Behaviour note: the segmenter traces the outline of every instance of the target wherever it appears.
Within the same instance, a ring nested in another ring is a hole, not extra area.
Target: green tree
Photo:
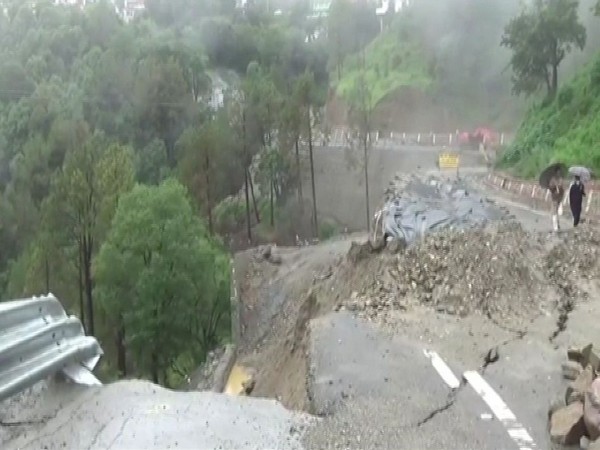
[[[209,236],[203,223],[194,215],[184,187],[171,178],[158,186],[138,185],[120,201],[111,230],[96,260],[98,285],[96,290],[101,306],[107,315],[122,317],[127,346],[141,375],[148,376],[156,383],[171,384],[169,375],[175,372],[185,372],[181,361],[192,361],[188,368],[201,361],[207,351],[217,344],[229,311],[229,277],[228,258]]]
[[[520,14],[512,19],[506,26],[500,44],[512,50],[511,64],[513,72],[513,91],[517,94],[532,94],[539,90],[542,85],[546,87],[548,97],[554,98],[558,88],[558,69],[567,54],[575,47],[583,49],[586,39],[586,29],[579,21],[578,12],[579,0],[535,0],[534,4],[523,9]]]
[[[80,306],[82,319],[87,318],[86,331],[93,336],[95,332],[93,291],[94,281],[92,269],[92,260],[109,226],[120,195],[132,188],[134,178],[133,159],[130,149],[111,143],[102,133],[96,133],[81,144],[81,148],[74,150],[67,154],[64,165],[54,181],[46,207],[46,215],[52,230],[56,233],[64,233],[65,250],[76,249],[81,302]],[[85,308],[83,308],[83,298],[85,298]]]
[[[251,116],[254,120],[258,136],[258,143],[262,151],[263,167],[267,174],[262,193],[269,192],[270,226],[274,227],[274,217],[275,203],[277,191],[276,186],[276,180],[281,174],[277,173],[277,169],[281,170],[286,166],[281,163],[281,155],[276,154],[279,150],[273,141],[279,120],[278,118],[282,104],[282,100],[270,73],[266,73],[257,63],[250,63],[245,83],[245,97]]]
[[[318,237],[319,230],[317,210],[317,204],[315,178],[313,143],[313,137],[315,122],[314,108],[317,104],[317,99],[316,88],[313,74],[307,70],[302,76],[297,79],[295,88],[298,101],[301,108],[301,112],[302,120],[301,119],[303,133],[308,143],[310,172],[311,176],[311,187],[313,212],[312,216],[313,230],[313,236]]]

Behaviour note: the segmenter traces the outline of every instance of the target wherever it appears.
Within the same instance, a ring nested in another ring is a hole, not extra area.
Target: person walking
[[[564,189],[561,178],[555,178],[551,180],[549,188],[551,196],[552,202],[552,217],[553,231],[557,232],[560,231],[559,217],[558,213],[560,205],[564,197]]]
[[[575,179],[571,186],[569,190],[569,198],[570,206],[573,217],[574,223],[574,227],[577,227],[580,222],[580,218],[582,209],[582,205],[583,197],[586,196],[584,185],[581,181],[580,176],[575,176]]]

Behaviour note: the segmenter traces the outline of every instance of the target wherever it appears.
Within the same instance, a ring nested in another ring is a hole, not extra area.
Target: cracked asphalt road
[[[489,413],[489,408],[470,386],[463,384],[453,392],[433,368],[430,361],[423,353],[423,344],[403,337],[388,335],[346,313],[332,313],[311,322],[311,363],[310,386],[315,412],[323,416],[323,420],[309,430],[304,442],[308,449],[469,449],[507,450],[517,448],[499,421],[481,419],[481,414]],[[452,367],[454,372],[459,377],[464,368]]]
[[[2,450],[48,450],[61,449],[93,450],[126,449],[162,450],[169,449],[207,450],[260,449],[275,448],[285,450],[294,450],[302,448],[299,440],[300,432],[310,420],[306,415],[285,410],[279,403],[274,400],[234,397],[208,392],[177,392],[168,390],[143,381],[123,381],[100,387],[89,388],[65,385],[58,388],[63,402],[54,403],[56,410],[47,415],[42,412],[37,423],[27,425],[20,436],[13,440],[1,443]]]

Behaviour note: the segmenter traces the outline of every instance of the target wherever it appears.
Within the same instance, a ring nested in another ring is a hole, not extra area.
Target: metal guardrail
[[[81,322],[75,316],[68,316],[57,298],[50,294],[46,296],[4,302],[0,302],[0,401],[8,398],[61,371],[69,378],[78,383],[89,384],[101,384],[91,372],[104,352],[95,338],[90,336],[85,336]]]
[[[376,146],[420,145],[425,146],[459,146],[455,133],[419,133],[391,132],[384,134],[377,132],[372,132],[370,135],[371,142]],[[332,147],[348,147],[351,143],[351,134],[349,129],[337,127],[330,130],[326,137],[317,131],[313,137],[314,144]],[[503,145],[511,143],[514,138],[513,134],[504,133],[500,133],[498,144]],[[304,139],[302,144],[306,144]]]

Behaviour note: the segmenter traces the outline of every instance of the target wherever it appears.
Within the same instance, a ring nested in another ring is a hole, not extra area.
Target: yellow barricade
[[[455,153],[446,153],[440,153],[438,163],[440,169],[458,169],[459,163],[459,155]]]

